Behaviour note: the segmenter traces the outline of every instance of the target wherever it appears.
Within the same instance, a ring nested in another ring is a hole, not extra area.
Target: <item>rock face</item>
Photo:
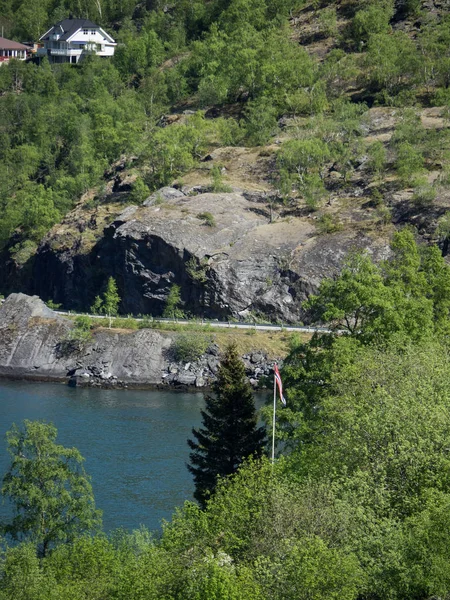
[[[73,322],[49,309],[37,296],[28,296],[21,293],[10,295],[0,308],[0,377],[10,377],[24,379],[67,381],[73,385],[101,387],[115,387],[168,385],[186,388],[205,388],[213,382],[219,366],[219,348],[214,342],[196,362],[175,363],[171,349],[174,335],[162,334],[149,328],[135,331],[99,329],[95,331],[92,340],[80,346],[69,343],[71,330],[74,326]],[[243,357],[247,374],[252,384],[256,386],[261,378],[270,374],[271,364],[264,354],[256,352]]]
[[[47,308],[37,296],[30,297],[23,294],[11,294],[0,308],[0,376],[6,376],[50,380],[66,380],[73,377],[100,384],[141,385],[152,385],[161,383],[161,377],[165,364],[165,354],[171,343],[171,338],[154,331],[146,329],[135,332],[120,334],[115,331],[103,330],[96,332],[94,338],[81,349],[68,352],[64,350],[64,343],[73,325],[71,321]]]
[[[116,279],[122,301],[120,309],[124,313],[162,315],[171,286],[178,284],[181,289],[184,312],[201,317],[224,319],[258,315],[272,321],[296,322],[304,318],[300,306],[310,293],[315,292],[321,279],[338,271],[348,250],[368,248],[377,257],[386,252],[386,240],[372,238],[361,232],[348,231],[318,236],[313,219],[295,218],[283,219],[276,215],[275,222],[270,222],[270,214],[265,193],[204,193],[194,196],[185,196],[182,191],[164,188],[159,195],[155,193],[143,207],[129,207],[109,226],[105,228],[103,238],[87,253],[80,253],[76,246],[62,245],[51,233],[41,246],[35,258],[32,291],[44,298],[50,298],[68,308],[87,310],[110,276]]]

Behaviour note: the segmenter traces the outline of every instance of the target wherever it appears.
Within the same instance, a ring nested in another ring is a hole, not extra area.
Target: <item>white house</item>
[[[57,23],[40,38],[40,42],[43,42],[44,46],[38,49],[37,54],[40,58],[47,56],[50,62],[55,63],[60,63],[69,62],[75,64],[88,54],[94,54],[105,57],[110,57],[114,55],[115,48],[116,44],[113,38],[99,26],[89,20],[83,19],[65,19]]]

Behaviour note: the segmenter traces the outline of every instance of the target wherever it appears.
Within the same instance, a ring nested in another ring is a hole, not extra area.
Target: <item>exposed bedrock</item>
[[[0,378],[4,377],[50,381],[65,381],[77,386],[104,387],[147,387],[167,385],[177,388],[189,388],[200,389],[210,386],[216,376],[220,361],[220,350],[218,345],[212,341],[204,354],[194,361],[177,361],[172,346],[177,333],[161,332],[150,329],[142,329],[138,331],[109,329],[96,327],[89,339],[81,339],[73,334],[74,323],[67,317],[59,315],[49,308],[36,296],[30,296],[20,293],[10,295],[0,307]],[[243,356],[246,373],[252,385],[257,387],[261,379],[270,375],[273,363],[264,352],[256,350]]]
[[[105,329],[97,330],[92,340],[77,348],[68,342],[73,324],[70,320],[57,314],[51,310],[36,296],[29,296],[20,293],[10,295],[0,308],[0,376],[49,380],[67,380],[71,377],[83,379],[90,383],[94,381],[102,385],[112,384],[133,385],[152,385],[161,383],[161,376],[166,364],[165,355],[172,341],[171,337],[148,329],[124,333]]]
[[[200,317],[224,319],[257,315],[273,321],[294,322],[304,318],[300,303],[316,290],[322,278],[336,273],[349,250],[367,248],[377,259],[387,253],[387,241],[378,236],[352,231],[341,231],[333,234],[317,235],[313,219],[290,217],[284,220],[277,215],[271,224],[268,207],[263,195],[239,193],[204,193],[192,197],[166,192],[161,196],[155,195],[142,207],[129,207],[105,229],[103,237],[87,251],[79,242],[64,243],[54,229],[44,241],[35,257],[32,288],[34,293],[70,308],[87,310],[110,276],[116,279],[122,300],[121,313],[162,315],[170,289],[175,284],[180,285],[184,312]]]

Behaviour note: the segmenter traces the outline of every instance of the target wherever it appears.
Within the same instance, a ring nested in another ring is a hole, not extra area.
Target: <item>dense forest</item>
[[[80,529],[60,522],[51,544],[42,552],[42,534],[21,522],[5,526],[0,557],[0,599],[9,600],[151,600],[421,600],[450,597],[450,454],[450,357],[449,352],[450,270],[442,251],[450,236],[450,219],[443,214],[436,228],[441,247],[416,243],[416,231],[406,227],[394,235],[386,259],[376,262],[366,253],[350,253],[339,277],[324,280],[305,307],[313,321],[329,322],[338,334],[316,335],[306,344],[294,336],[282,372],[288,406],[280,410],[277,426],[279,454],[274,467],[266,459],[246,461],[233,476],[221,479],[204,507],[188,501],[156,535],[146,530],[102,534],[87,479],[73,479]],[[105,173],[120,159],[138,172],[130,197],[135,204],[190,170],[210,149],[220,146],[263,146],[281,132],[285,115],[300,119],[293,136],[280,137],[271,180],[281,204],[293,199],[312,212],[329,196],[323,177],[324,164],[334,164],[346,181],[359,166],[362,153],[373,185],[372,199],[383,221],[392,218],[382,199],[385,180],[412,190],[415,206],[425,210],[449,184],[450,13],[437,2],[378,0],[306,1],[298,0],[146,0],[41,0],[37,2],[3,0],[1,20],[7,38],[35,41],[53,22],[71,14],[101,23],[119,41],[113,61],[89,58],[77,66],[11,62],[0,68],[0,244],[11,253],[32,253],[43,236],[90,190],[96,190],[88,202],[102,202]],[[387,143],[362,139],[368,106],[394,107],[402,117]],[[303,10],[313,14],[315,39],[333,42],[319,58],[299,44],[294,23]],[[418,108],[443,107],[445,127],[426,130],[417,115]],[[5,477],[2,494],[20,500],[22,492]],[[36,428],[53,453],[56,431]],[[82,457],[59,446],[56,454],[78,464]],[[9,436],[10,449],[20,448],[20,435],[15,428]],[[161,127],[169,113],[184,115],[175,125]],[[438,166],[440,177],[431,181],[427,174]],[[265,408],[265,419],[271,423],[271,408]],[[13,532],[21,542],[9,546]],[[333,222],[322,223],[331,232]]]

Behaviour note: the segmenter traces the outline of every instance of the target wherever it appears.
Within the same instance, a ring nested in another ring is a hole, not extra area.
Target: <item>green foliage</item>
[[[413,201],[420,207],[425,207],[431,205],[436,198],[437,193],[436,188],[431,185],[427,184],[422,186],[417,187],[414,191],[413,197]]]
[[[139,324],[137,320],[133,318],[127,317],[125,318],[115,318],[112,322],[112,328],[126,329],[135,330],[139,329]]]
[[[214,216],[209,212],[203,212],[198,214],[197,213],[197,218],[201,220],[207,226],[211,227],[215,227],[216,226],[216,222]]]
[[[244,459],[252,455],[258,457],[262,455],[265,441],[265,432],[263,428],[258,428],[253,395],[249,384],[245,376],[245,368],[237,352],[236,346],[230,345],[226,350],[221,362],[213,388],[214,396],[207,396],[205,410],[201,411],[203,428],[193,429],[194,440],[187,440],[191,450],[189,470],[194,475],[195,489],[194,496],[203,507],[216,487],[218,477],[225,477],[235,473]]]
[[[319,22],[322,30],[326,37],[335,37],[338,31],[337,24],[337,12],[334,6],[324,8],[319,15]]]
[[[179,333],[175,338],[172,345],[174,356],[176,360],[184,363],[197,361],[205,352],[211,341],[211,337],[208,335],[200,332],[188,331],[183,333]]]
[[[412,233],[407,229],[395,235],[391,247],[393,252],[391,259],[382,265],[375,265],[366,254],[354,254],[348,258],[340,275],[336,280],[324,280],[320,287],[319,294],[310,298],[305,307],[312,312],[314,318],[326,322],[332,322],[334,326],[348,330],[351,334],[364,339],[388,339],[395,334],[400,333],[416,340],[425,338],[434,331],[439,332],[446,331],[449,314],[446,301],[443,305],[443,289],[449,289],[450,270],[436,248],[419,249],[416,245]]]
[[[245,123],[246,137],[250,145],[258,146],[267,143],[270,139],[278,130],[277,121],[278,111],[269,98],[263,97],[256,100],[249,102],[245,110]]]
[[[283,560],[275,561],[271,558],[260,557],[256,563],[255,569],[257,574],[257,579],[263,580],[263,587],[270,597],[277,600],[320,600],[343,599],[352,600],[357,598],[363,580],[363,576],[356,557],[333,548],[329,548],[320,537],[313,536],[301,540],[295,544],[288,544]]]
[[[150,191],[148,187],[145,183],[142,178],[138,177],[134,183],[130,196],[130,200],[134,203],[138,204],[142,204],[146,200],[150,194]]]
[[[7,434],[8,448],[11,458],[11,464],[3,480],[2,495],[10,499],[14,506],[15,515],[12,521],[4,526],[4,532],[19,540],[29,540],[38,548],[39,556],[45,556],[51,547],[59,543],[70,541],[85,531],[93,531],[101,525],[100,512],[96,510],[90,482],[82,466],[83,459],[77,450],[63,447],[55,442],[57,434],[56,428],[49,423],[25,421],[22,431],[15,425]]]
[[[392,97],[416,82],[421,59],[418,54],[415,44],[406,33],[397,30],[394,34],[384,33],[379,33],[370,37],[368,45],[368,51],[366,59],[366,65],[369,83],[376,89],[380,91],[380,101],[389,104],[395,103]],[[406,105],[411,104],[408,99]]]
[[[186,273],[194,280],[200,283],[205,283],[207,280],[207,275],[208,261],[207,257],[205,257],[199,261],[193,256],[185,263],[186,267]]]
[[[177,284],[173,284],[170,289],[169,293],[166,300],[166,304],[163,313],[163,317],[168,318],[175,319],[180,318],[184,318],[184,313],[180,307],[182,305],[181,294],[181,288]]]
[[[223,182],[223,177],[222,168],[216,164],[211,170],[211,176],[212,180],[211,191],[215,193],[228,193],[232,191],[232,188]],[[197,215],[198,218],[205,220],[205,224],[207,224],[211,226],[215,226],[214,217],[208,212],[200,213],[203,217]],[[203,215],[211,215],[206,220]]]
[[[68,356],[74,353],[81,352],[92,339],[91,327],[92,325],[91,319],[87,316],[77,316],[75,320],[75,327],[69,330],[65,338],[60,341],[57,347],[57,350],[60,356]]]
[[[91,307],[91,312],[94,314],[98,314],[102,313],[108,316],[109,320],[109,327],[111,327],[113,316],[117,315],[120,302],[121,299],[118,293],[117,285],[114,278],[110,277],[107,282],[106,288],[102,296],[96,296],[94,303]]]
[[[371,4],[355,13],[351,26],[351,33],[354,40],[358,45],[368,41],[371,36],[389,31],[389,22],[394,13],[394,2],[391,0],[382,0],[369,3]]]
[[[60,303],[56,303],[52,301],[54,300],[49,300],[45,302],[47,303],[46,304],[50,309],[54,310],[58,310],[62,306]]]
[[[380,177],[384,170],[385,170],[387,157],[385,148],[382,142],[377,141],[370,145],[367,151],[368,155],[368,167],[372,173]]]
[[[326,142],[317,138],[312,138],[303,140],[289,140],[283,144],[277,158],[278,163],[281,168],[285,168],[291,172],[296,172],[301,180],[308,172],[318,172],[325,163],[330,157],[330,151]]]
[[[168,184],[194,166],[197,160],[204,156],[208,146],[223,132],[228,135],[229,131],[224,121],[212,122],[205,119],[204,114],[199,112],[191,116],[185,124],[176,124],[153,132],[142,154],[142,158],[149,164],[150,171],[146,176],[146,182],[153,191]]]
[[[318,219],[317,224],[318,231],[323,234],[325,233],[327,234],[334,233],[342,229],[342,226],[336,218],[336,217],[328,213],[325,213]]]
[[[108,163],[131,149],[140,133],[144,118],[144,113],[134,94],[126,91],[115,68],[110,63],[92,59],[83,63],[78,69],[71,69],[69,65],[50,66],[45,60],[41,66],[30,64],[7,64],[2,72],[3,89],[0,101],[0,112],[2,116],[2,142],[0,150],[0,205],[4,217],[0,226],[0,243],[5,241],[17,227],[24,237],[38,241],[73,205],[83,193],[98,182]],[[15,94],[19,88],[21,95]]]
[[[398,147],[397,158],[395,166],[398,173],[404,183],[409,184],[423,172],[424,160],[420,151],[408,142],[403,142]]]

